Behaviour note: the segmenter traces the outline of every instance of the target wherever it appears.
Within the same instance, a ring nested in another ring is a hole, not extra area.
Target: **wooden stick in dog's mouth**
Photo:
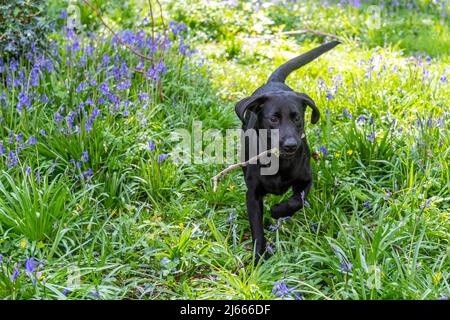
[[[245,167],[251,163],[257,161],[257,160],[270,154],[271,153],[276,154],[274,155],[279,156],[280,153],[278,148],[272,148],[274,149],[267,150],[255,156],[244,162],[239,163],[231,165],[220,172],[215,176],[210,179],[213,180],[213,192],[217,192],[218,188],[218,183],[223,176],[236,169],[241,167]]]

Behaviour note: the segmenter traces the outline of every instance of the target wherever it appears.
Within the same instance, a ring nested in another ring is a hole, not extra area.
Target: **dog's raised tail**
[[[340,43],[339,41],[333,41],[324,44],[301,55],[297,57],[290,60],[276,69],[269,78],[267,82],[279,82],[284,83],[289,74],[307,64],[326,52],[332,49]]]

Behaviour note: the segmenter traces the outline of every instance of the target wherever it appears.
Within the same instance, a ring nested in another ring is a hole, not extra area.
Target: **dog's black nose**
[[[296,151],[298,147],[298,145],[297,141],[293,138],[289,138],[283,143],[282,147],[283,151],[288,153],[292,153]]]

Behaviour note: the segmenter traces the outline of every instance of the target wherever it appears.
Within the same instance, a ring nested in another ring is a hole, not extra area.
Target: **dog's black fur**
[[[312,185],[312,170],[310,164],[310,153],[304,133],[304,116],[307,105],[312,108],[311,123],[315,124],[319,121],[320,114],[313,100],[305,94],[295,92],[283,82],[290,73],[308,63],[338,45],[338,40],[325,44],[289,61],[278,68],[269,78],[267,83],[259,88],[249,97],[245,98],[237,103],[235,109],[243,124],[243,129],[279,129],[279,141],[280,151],[278,172],[274,175],[261,175],[260,164],[251,164],[243,168],[245,180],[248,190],[246,194],[246,202],[251,231],[256,253],[256,262],[262,257],[266,249],[266,241],[264,236],[263,213],[263,197],[267,194],[274,194],[279,195],[284,194],[291,186],[293,190],[293,196],[289,199],[271,207],[271,214],[273,218],[289,217],[303,207],[304,201]]]

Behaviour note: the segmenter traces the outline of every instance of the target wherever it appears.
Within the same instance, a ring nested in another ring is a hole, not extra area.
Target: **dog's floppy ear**
[[[311,97],[303,93],[296,93],[296,95],[302,99],[305,103],[307,105],[312,108],[311,122],[312,124],[316,124],[318,121],[320,117],[320,113],[314,102]]]
[[[259,95],[247,97],[238,102],[235,107],[235,111],[238,116],[244,125],[250,128],[254,126],[256,122],[256,116],[254,113],[259,106],[266,101],[268,97],[265,95]],[[250,116],[247,114],[251,113]]]

